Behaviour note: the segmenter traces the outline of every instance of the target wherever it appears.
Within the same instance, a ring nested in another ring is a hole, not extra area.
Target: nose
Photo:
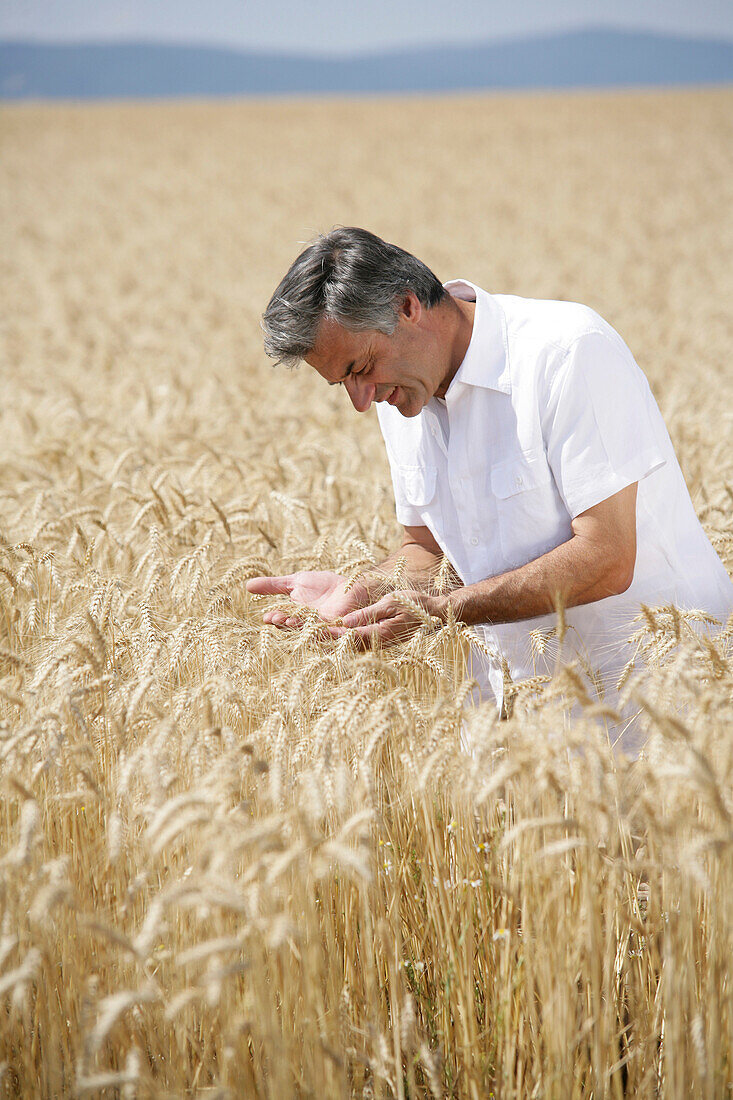
[[[376,391],[376,387],[374,383],[370,383],[360,379],[359,376],[348,376],[344,383],[350,398],[355,409],[360,412],[366,412],[370,407],[375,396]]]

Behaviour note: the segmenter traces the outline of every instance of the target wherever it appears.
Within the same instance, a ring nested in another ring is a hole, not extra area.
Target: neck
[[[471,342],[476,303],[450,297],[447,301],[438,308],[446,309],[444,338],[449,354],[449,369],[436,392],[436,396],[444,397],[450,384],[462,363]]]

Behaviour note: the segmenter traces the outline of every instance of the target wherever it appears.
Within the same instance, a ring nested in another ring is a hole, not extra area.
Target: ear
[[[413,291],[407,289],[402,300],[399,311],[400,319],[412,324],[416,324],[420,321],[423,311],[423,307],[419,299]]]

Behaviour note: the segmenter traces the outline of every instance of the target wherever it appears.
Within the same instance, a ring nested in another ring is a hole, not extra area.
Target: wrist
[[[437,598],[441,601],[440,609],[437,613],[445,623],[447,622],[451,609],[454,620],[463,623],[465,587],[461,586]]]
[[[444,623],[448,622],[449,614],[449,608],[451,605],[450,594],[443,594],[430,597],[428,609],[430,614],[439,619]]]

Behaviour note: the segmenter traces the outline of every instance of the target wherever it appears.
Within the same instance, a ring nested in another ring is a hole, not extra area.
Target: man
[[[251,593],[288,594],[293,602],[318,610],[334,637],[349,629],[364,642],[374,635],[385,645],[410,636],[422,621],[395,593],[384,594],[384,574],[400,557],[405,558],[411,597],[430,615],[444,621],[450,613],[475,629],[493,655],[484,677],[502,707],[505,666],[515,681],[553,671],[558,645],[549,644],[559,601],[567,610],[562,657],[576,660],[611,703],[618,676],[632,655],[627,641],[641,603],[701,609],[723,622],[733,609],[733,584],[699,524],[662,418],[643,375],[620,336],[595,311],[577,304],[489,294],[463,279],[443,284],[416,257],[362,229],[342,228],[319,238],[299,255],[273,294],[263,318],[267,354],[289,365],[305,359],[330,385],[343,384],[357,412],[366,412],[375,401],[389,460],[403,542],[393,555],[353,586],[333,573],[307,573],[248,581]],[[461,582],[446,594],[431,594],[430,583],[445,554]],[[271,609],[263,619],[279,627],[297,627],[298,615]]]

